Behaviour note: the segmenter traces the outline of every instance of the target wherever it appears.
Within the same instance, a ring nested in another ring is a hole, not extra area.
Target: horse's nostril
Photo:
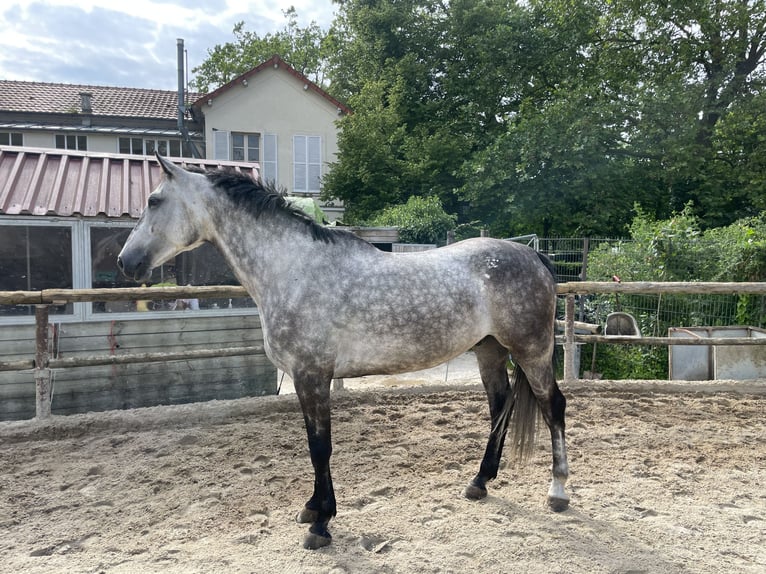
[[[117,264],[119,269],[122,270],[123,270],[123,262],[121,257],[119,255],[117,258]]]

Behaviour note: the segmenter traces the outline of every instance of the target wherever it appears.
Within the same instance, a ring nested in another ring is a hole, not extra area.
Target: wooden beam
[[[656,345],[660,346],[677,345],[718,346],[751,346],[766,345],[766,337],[762,338],[730,337],[732,338],[698,338],[666,337],[652,337],[589,335],[575,335],[575,341],[581,343],[612,343],[636,345]]]
[[[246,347],[233,347],[217,349],[205,349],[171,352],[135,353],[120,355],[100,355],[84,357],[70,357],[49,359],[50,368],[64,368],[119,364],[127,364],[153,362],[160,362],[180,360],[187,360],[248,355],[264,352],[263,346],[248,346]]]
[[[618,294],[622,293],[641,294],[695,294],[730,295],[747,294],[766,295],[766,282],[623,282],[625,283],[584,281],[557,284],[557,293],[561,295],[572,294]]]
[[[42,419],[51,417],[51,372],[49,366],[49,354],[48,350],[49,342],[48,328],[49,310],[48,305],[38,305],[35,307],[36,333],[35,373],[34,375],[36,387],[36,417]]]

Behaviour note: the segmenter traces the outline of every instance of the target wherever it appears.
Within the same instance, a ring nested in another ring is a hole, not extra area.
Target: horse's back
[[[534,339],[547,334],[552,324],[555,307],[555,280],[538,255],[526,246],[496,239],[476,238],[434,250],[412,254],[383,254],[376,256],[373,266],[361,265],[354,287],[348,290],[336,314],[338,349],[336,370],[350,376],[357,374],[390,373],[421,369],[441,363],[469,349],[487,336],[494,336],[505,346],[523,337]]]

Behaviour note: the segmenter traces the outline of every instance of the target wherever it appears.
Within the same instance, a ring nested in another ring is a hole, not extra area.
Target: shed
[[[123,277],[116,268],[116,255],[143,209],[148,196],[161,180],[161,169],[153,157],[0,146],[0,291],[139,286]],[[146,306],[132,303],[71,303],[50,308],[51,356],[173,350],[259,344],[262,335],[258,311],[250,298],[236,299],[214,299],[198,301],[199,310],[182,309],[174,300]],[[52,412],[57,414],[276,393],[276,370],[262,353],[255,356],[208,359],[172,363],[66,369],[55,373]],[[149,284],[237,285],[235,278],[211,246],[179,256],[156,271]],[[0,310],[0,362],[34,357],[34,309],[23,305],[1,305]],[[0,421],[35,416],[35,388],[31,371],[0,372]],[[180,158],[173,161],[206,169],[227,167],[257,176],[259,165],[251,163]]]

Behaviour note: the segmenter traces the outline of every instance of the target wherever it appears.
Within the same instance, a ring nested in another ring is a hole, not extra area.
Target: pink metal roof
[[[87,217],[104,216],[112,218],[127,217],[138,218],[146,203],[148,196],[161,180],[161,168],[154,157],[129,155],[101,154],[53,149],[39,149],[5,146],[0,148],[0,215],[65,216],[82,216]],[[257,177],[258,164],[184,158],[169,158],[183,166],[195,165],[206,169],[230,167]]]

